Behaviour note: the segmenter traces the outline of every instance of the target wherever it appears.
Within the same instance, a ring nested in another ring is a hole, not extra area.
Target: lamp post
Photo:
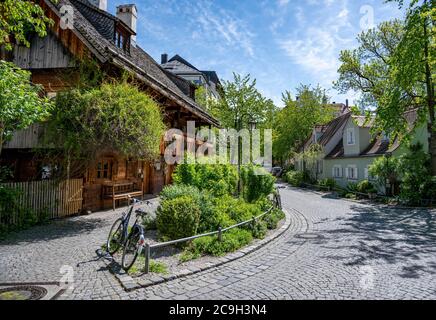
[[[240,132],[242,129],[242,122],[244,115],[239,115],[241,116],[236,116],[235,121],[235,126],[238,132],[238,181],[237,192],[238,196],[240,196],[242,187],[241,184],[241,180],[242,150],[241,151],[242,147]],[[255,131],[257,123],[253,120],[250,120],[248,124],[249,126],[250,134],[254,129]]]
[[[390,174],[391,176],[390,170],[389,161],[392,156],[392,153],[388,152],[387,152],[385,157],[386,159],[386,170],[387,174],[386,181],[386,192],[387,196],[390,196],[391,194],[391,187]]]

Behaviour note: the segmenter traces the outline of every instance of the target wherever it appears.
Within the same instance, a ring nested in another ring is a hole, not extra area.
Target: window
[[[340,166],[334,166],[333,169],[333,177],[336,178],[341,178],[342,176],[342,167]]]
[[[358,170],[356,166],[348,166],[346,170],[347,174],[347,178],[350,180],[357,180],[358,178]]]
[[[355,135],[354,128],[351,128],[347,129],[347,144],[350,145],[354,145],[355,143]]]
[[[323,161],[321,160],[317,160],[317,174],[322,174],[323,172]]]
[[[98,162],[97,167],[97,179],[112,179],[112,175],[113,161],[108,159],[104,160],[102,160]]]

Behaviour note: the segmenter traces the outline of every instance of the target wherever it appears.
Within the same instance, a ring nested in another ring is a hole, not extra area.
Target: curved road
[[[59,281],[59,268],[63,265],[73,266],[74,274],[74,289],[66,292],[61,298],[66,299],[436,299],[436,246],[435,211],[395,209],[347,201],[305,190],[298,190],[287,187],[281,190],[283,204],[291,215],[291,228],[280,237],[252,254],[217,268],[148,288],[125,292],[106,268],[104,263],[95,259],[94,249],[104,241],[110,222],[120,213],[105,214],[101,213],[86,217],[80,217],[23,232],[7,242],[0,243],[0,283],[24,281]]]

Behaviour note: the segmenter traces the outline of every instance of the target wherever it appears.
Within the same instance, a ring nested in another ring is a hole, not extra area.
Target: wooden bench
[[[130,197],[143,197],[143,182],[139,187],[137,183],[131,182],[127,182],[125,183],[121,183],[105,184],[102,189],[103,197],[107,199],[111,199],[113,206],[113,210],[115,210],[117,200],[126,200]]]

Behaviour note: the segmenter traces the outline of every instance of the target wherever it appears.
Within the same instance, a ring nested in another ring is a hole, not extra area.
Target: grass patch
[[[150,262],[149,269],[150,273],[154,273],[166,275],[168,274],[168,269],[166,265],[164,263],[151,260]],[[136,261],[134,265],[129,269],[128,274],[131,275],[136,275],[144,272],[145,266],[145,257],[143,256],[139,256]]]

